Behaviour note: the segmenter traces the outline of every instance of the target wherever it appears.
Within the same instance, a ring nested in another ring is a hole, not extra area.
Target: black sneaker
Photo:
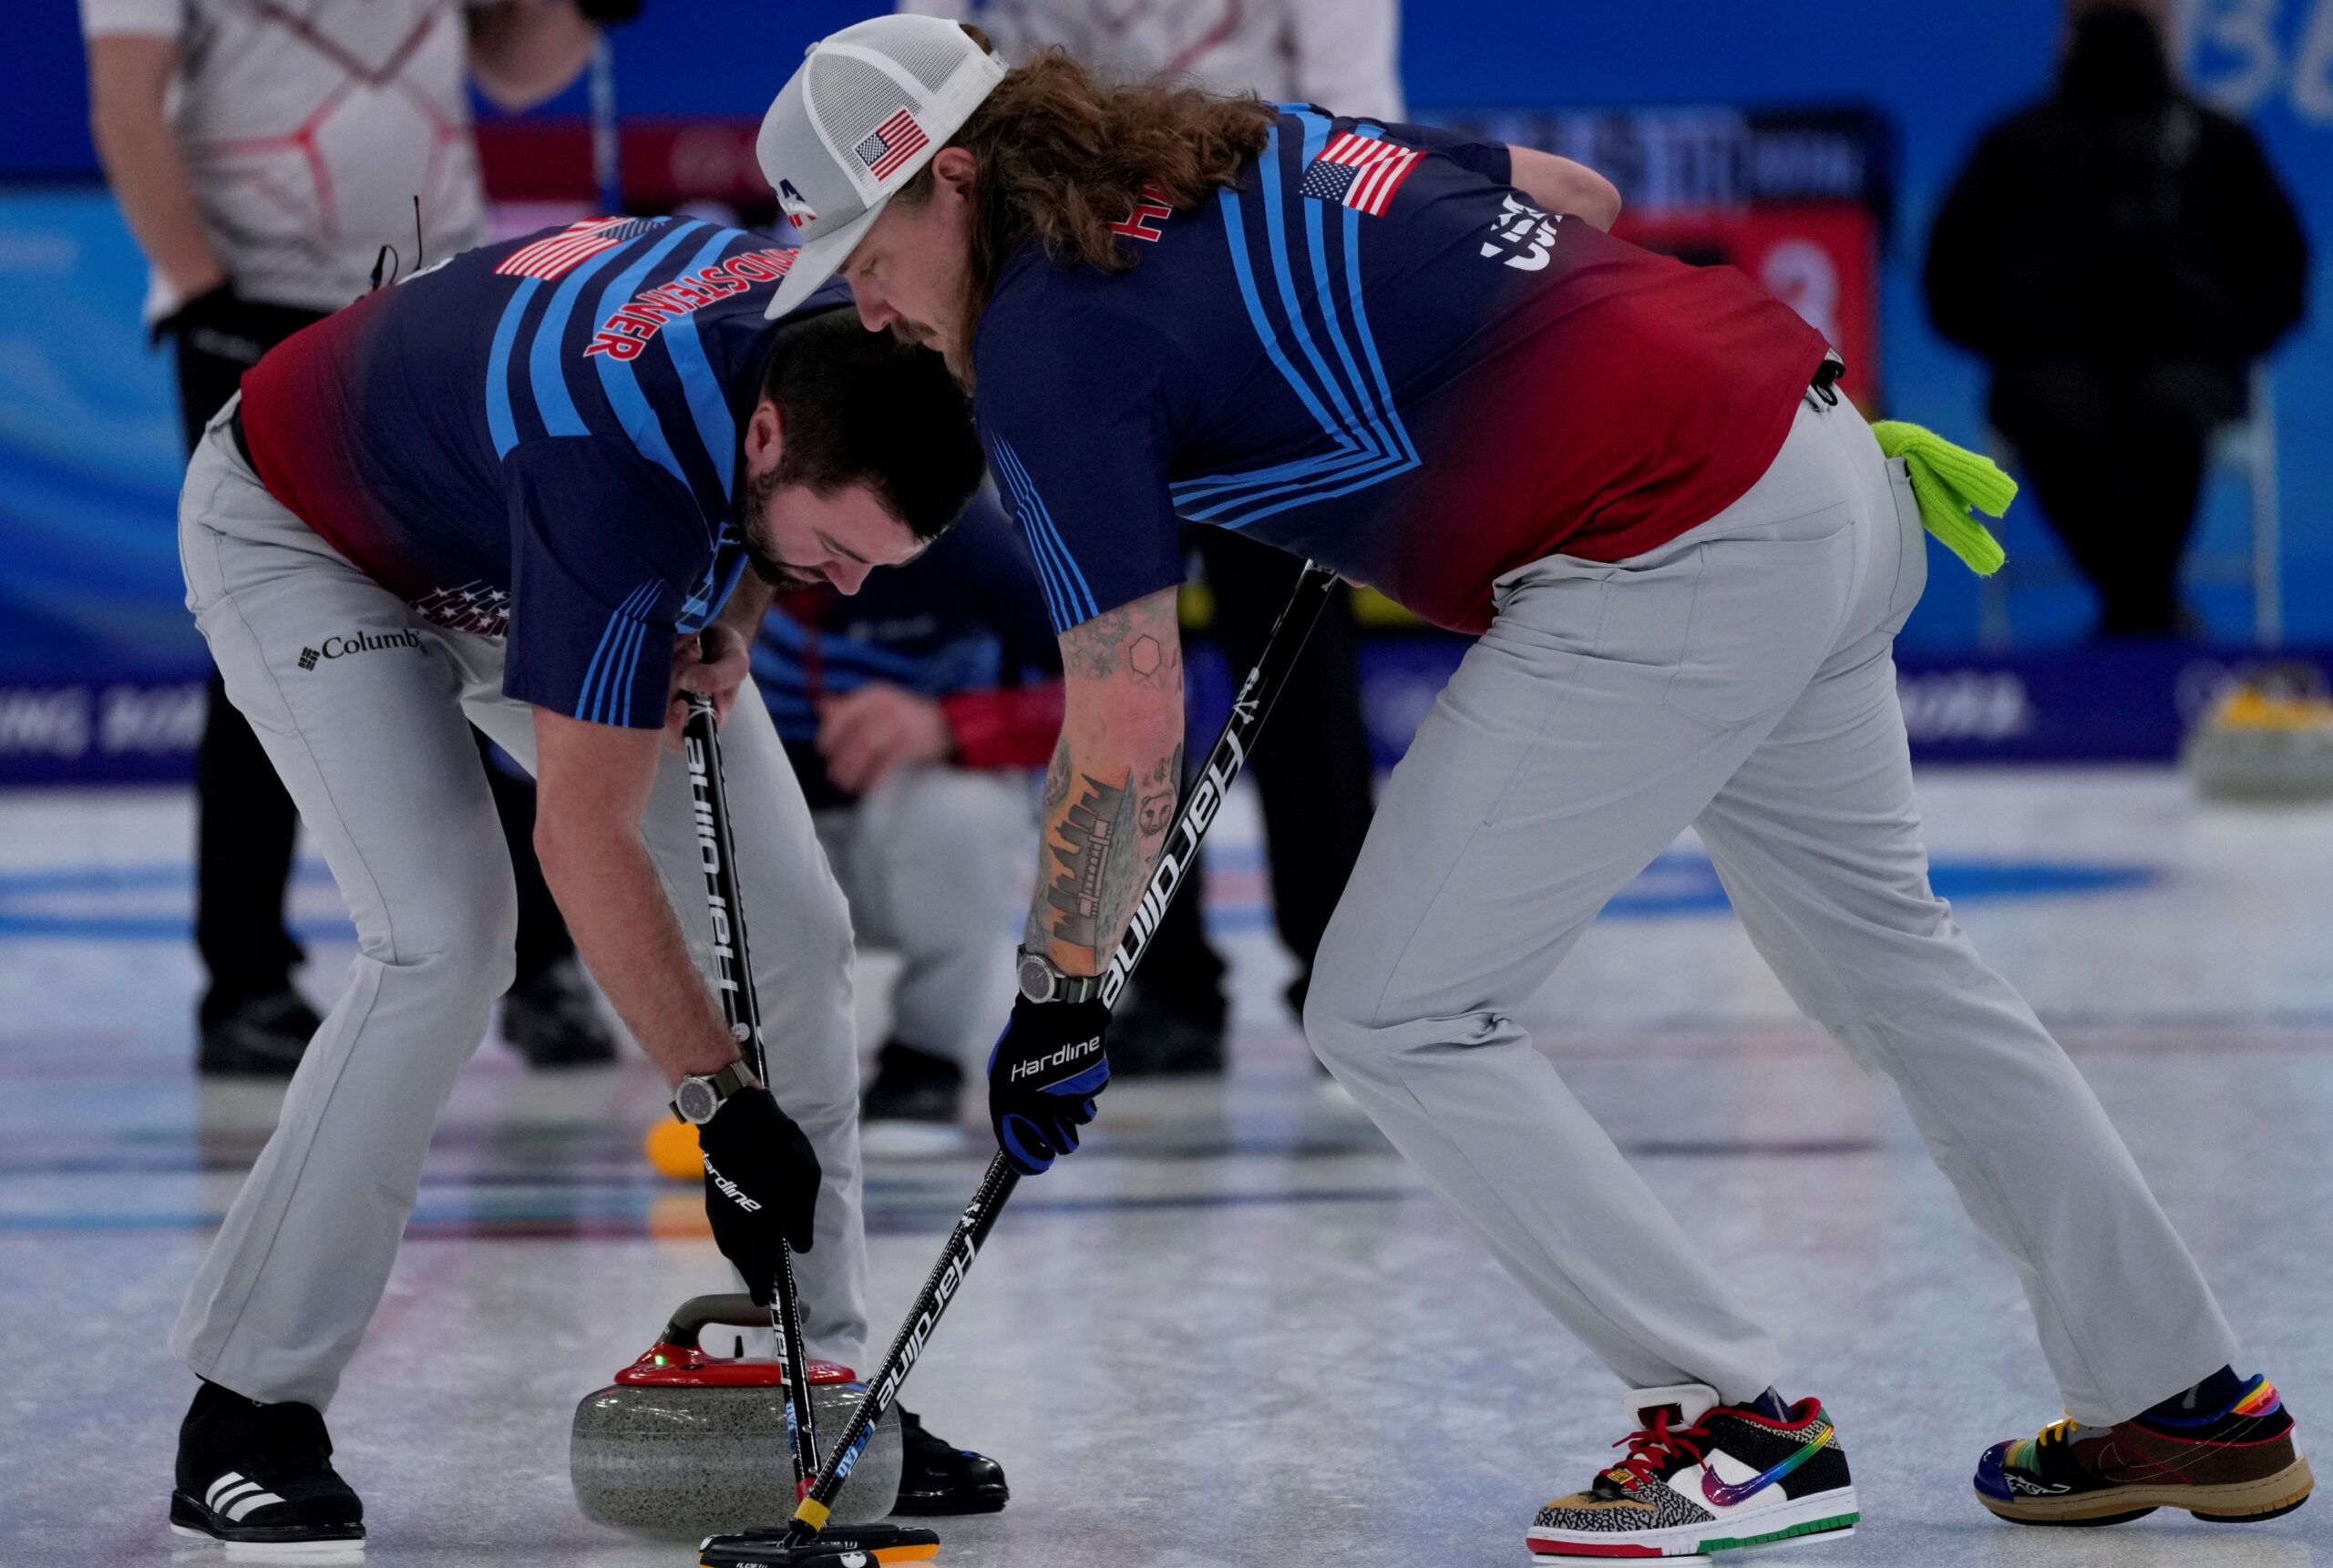
[[[1974,1482],[1978,1502],[2001,1519],[2033,1525],[2102,1526],[2136,1520],[2162,1506],[2183,1510],[2213,1522],[2254,1522],[2279,1517],[2302,1506],[2314,1486],[2309,1466],[2294,1443],[2292,1417],[2266,1377],[2241,1379],[2225,1368],[2194,1389],[2124,1422],[2106,1427],[2085,1426],[2069,1418],[2043,1428],[2037,1437],[1997,1442],[1981,1456]]]
[[[200,1386],[180,1430],[170,1518],[174,1533],[223,1542],[231,1560],[361,1554],[364,1534],[361,1501],[331,1467],[332,1444],[319,1411],[303,1403],[261,1404],[205,1380]]]
[[[919,1516],[966,1514],[1001,1512],[1010,1497],[1003,1471],[995,1460],[979,1453],[956,1448],[925,1430],[917,1415],[899,1407],[903,1443],[903,1463],[894,1515]]]
[[[502,1036],[532,1068],[548,1069],[603,1065],[617,1060],[616,1041],[598,1007],[577,958],[569,957],[550,964],[541,970],[515,983],[503,999],[501,1020]]]
[[[954,1153],[967,1142],[960,1120],[965,1074],[958,1062],[894,1040],[879,1051],[876,1076],[862,1100],[861,1147],[870,1158],[905,1157]]]
[[[1847,1466],[1834,1428],[1819,1401],[1809,1398],[1787,1408],[1771,1389],[1752,1406],[1724,1406],[1707,1385],[1686,1385],[1631,1391],[1629,1412],[1640,1426],[1624,1440],[1626,1457],[1597,1476],[1588,1491],[1551,1501],[1540,1510],[1526,1539],[1536,1561],[1693,1556],[1849,1530],[1859,1512]]]
[[[197,1070],[202,1075],[289,1078],[297,1068],[312,1038],[321,1027],[321,1018],[296,991],[287,988],[216,1010],[207,1008],[200,1021]]]
[[[1218,992],[1195,992],[1172,997],[1136,982],[1114,1018],[1107,1040],[1112,1078],[1221,1075],[1225,1071],[1228,1003]]]

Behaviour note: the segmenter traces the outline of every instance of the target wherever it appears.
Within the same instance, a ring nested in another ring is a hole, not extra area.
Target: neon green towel
[[[1978,576],[1990,576],[2006,560],[2002,547],[1973,512],[1999,518],[2018,492],[2017,483],[1989,458],[1950,443],[1925,427],[1901,421],[1878,421],[1871,426],[1885,455],[1905,457],[1924,526]]]

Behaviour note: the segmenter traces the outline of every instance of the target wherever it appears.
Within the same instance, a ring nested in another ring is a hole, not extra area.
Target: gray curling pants
[[[1908,481],[1849,405],[1824,410],[1808,399],[1773,467],[1738,503],[1668,545],[1613,566],[1551,557],[1500,579],[1494,625],[1465,657],[1396,770],[1321,952],[1305,1021],[1311,1044],[1360,1104],[1521,1282],[1631,1387],[1703,1382],[1739,1402],[1778,1382],[1777,1350],[1514,1020],[1600,908],[1688,825],[1696,826],[1750,938],[1799,1006],[1856,1057],[1894,1079],[1921,1134],[1972,1216],[2018,1269],[2067,1409],[2086,1423],[2122,1419],[2233,1361],[2235,1342],[2211,1294],[2091,1090],[2024,1001],[1980,960],[1928,881],[1890,646],[1925,585],[1926,550]]]
[[[534,754],[531,709],[501,695],[502,641],[434,627],[341,557],[264,491],[216,422],[193,457],[180,502],[180,544],[191,607],[237,708],[250,720],[332,870],[359,933],[352,976],[292,1080],[276,1126],[198,1272],[171,1335],[171,1349],[196,1372],[251,1398],[327,1405],[378,1304],[416,1196],[431,1130],[512,975],[515,897],[510,863],[468,728],[474,724],[531,769]],[[800,1262],[807,1337],[814,1355],[860,1366],[867,1331],[848,915],[766,709],[750,700],[735,705],[724,727],[725,764],[775,1096],[807,1131],[825,1167],[814,1247]],[[708,920],[684,768],[673,756],[658,775],[641,828],[701,966],[709,966]],[[389,644],[347,651],[358,632]]]
[[[817,830],[848,899],[860,942],[897,952],[902,966],[891,997],[892,1039],[957,1062],[971,1076],[982,1074],[1012,999],[1012,955],[1027,905],[1029,868],[1036,857],[1037,828],[1029,779],[1021,770],[985,770],[934,765],[894,768],[854,806],[817,812]]]

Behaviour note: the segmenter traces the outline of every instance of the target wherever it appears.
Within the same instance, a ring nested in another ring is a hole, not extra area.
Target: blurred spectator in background
[[[1986,358],[1992,369],[1989,418],[2010,445],[2036,499],[2102,601],[2101,636],[2167,636],[2187,630],[2176,579],[2194,518],[2211,432],[2246,412],[2247,368],[2301,317],[2307,247],[2293,208],[2247,128],[2202,104],[2177,84],[2165,46],[2161,0],[2076,0],[2053,94],[1989,128],[1943,203],[1932,231],[1925,285],[1937,329]]]
[[[446,0],[82,0],[95,141],[116,197],[152,269],[145,315],[157,339],[171,338],[188,449],[267,348],[367,292],[379,261],[385,280],[485,240],[483,197],[469,124],[466,77],[499,105],[519,108],[559,93],[588,64],[599,34],[570,0],[504,0],[465,7]],[[302,956],[283,916],[298,816],[274,770],[214,673],[198,763],[197,942],[210,981],[198,1010],[202,1072],[289,1076],[321,1021],[290,979]],[[611,1060],[614,1050],[531,852],[532,784],[487,763],[521,889],[517,979],[504,1006],[504,1035],[538,1066]]]
[[[875,572],[852,598],[823,588],[778,594],[754,654],[754,675],[792,761],[861,944],[895,951],[903,965],[891,998],[892,1027],[864,1098],[862,1147],[872,1156],[940,1153],[956,1147],[965,1072],[983,1070],[1012,985],[1012,961],[1037,845],[1032,773],[1049,762],[1063,717],[1058,649],[1033,571],[1014,528],[985,493],[949,533],[910,566]]]
[[[1016,62],[1053,45],[1114,76],[1182,75],[1218,93],[1254,92],[1268,101],[1309,101],[1344,114],[1402,119],[1405,109],[1397,65],[1399,0],[1244,0],[1226,5],[1129,5],[1109,0],[903,0],[901,10],[978,24],[1002,56]],[[1315,954],[1364,839],[1372,816],[1372,764],[1360,698],[1350,597],[1341,586],[1321,617],[1273,713],[1273,737],[1252,764],[1264,819],[1275,926],[1299,967],[1285,996],[1300,1019]],[[1221,1071],[1228,1008],[1223,989],[1226,965],[1204,935],[1204,871],[1197,865],[1156,933],[1111,1028],[1110,1056],[1115,1078]],[[1187,529],[1211,594],[1211,631],[1236,683],[1259,657],[1300,572],[1301,563],[1223,528]]]

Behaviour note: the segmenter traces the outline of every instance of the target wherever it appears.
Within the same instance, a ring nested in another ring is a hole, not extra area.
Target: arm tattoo
[[[1057,743],[1043,785],[1042,806],[1048,815],[1068,798],[1071,776],[1071,765],[1067,742],[1064,740]]]
[[[1064,665],[1068,673],[1084,679],[1103,680],[1117,675],[1120,666],[1120,651],[1132,630],[1133,617],[1129,607],[1122,606],[1102,613],[1072,629],[1060,639]]]
[[[1061,870],[1044,892],[1043,904],[1054,913],[1052,939],[1095,955],[1115,932],[1126,875],[1124,866],[1137,861],[1129,834],[1136,804],[1130,773],[1122,784],[1113,786],[1087,774],[1084,794],[1067,813],[1049,850]]]
[[[1144,840],[1155,839],[1166,833],[1175,817],[1185,748],[1178,743],[1170,757],[1161,759],[1146,777],[1136,822]]]
[[[1182,679],[1182,661],[1178,645],[1165,645],[1156,637],[1146,632],[1137,636],[1127,645],[1125,658],[1129,678],[1136,685],[1165,690],[1180,691]]]

